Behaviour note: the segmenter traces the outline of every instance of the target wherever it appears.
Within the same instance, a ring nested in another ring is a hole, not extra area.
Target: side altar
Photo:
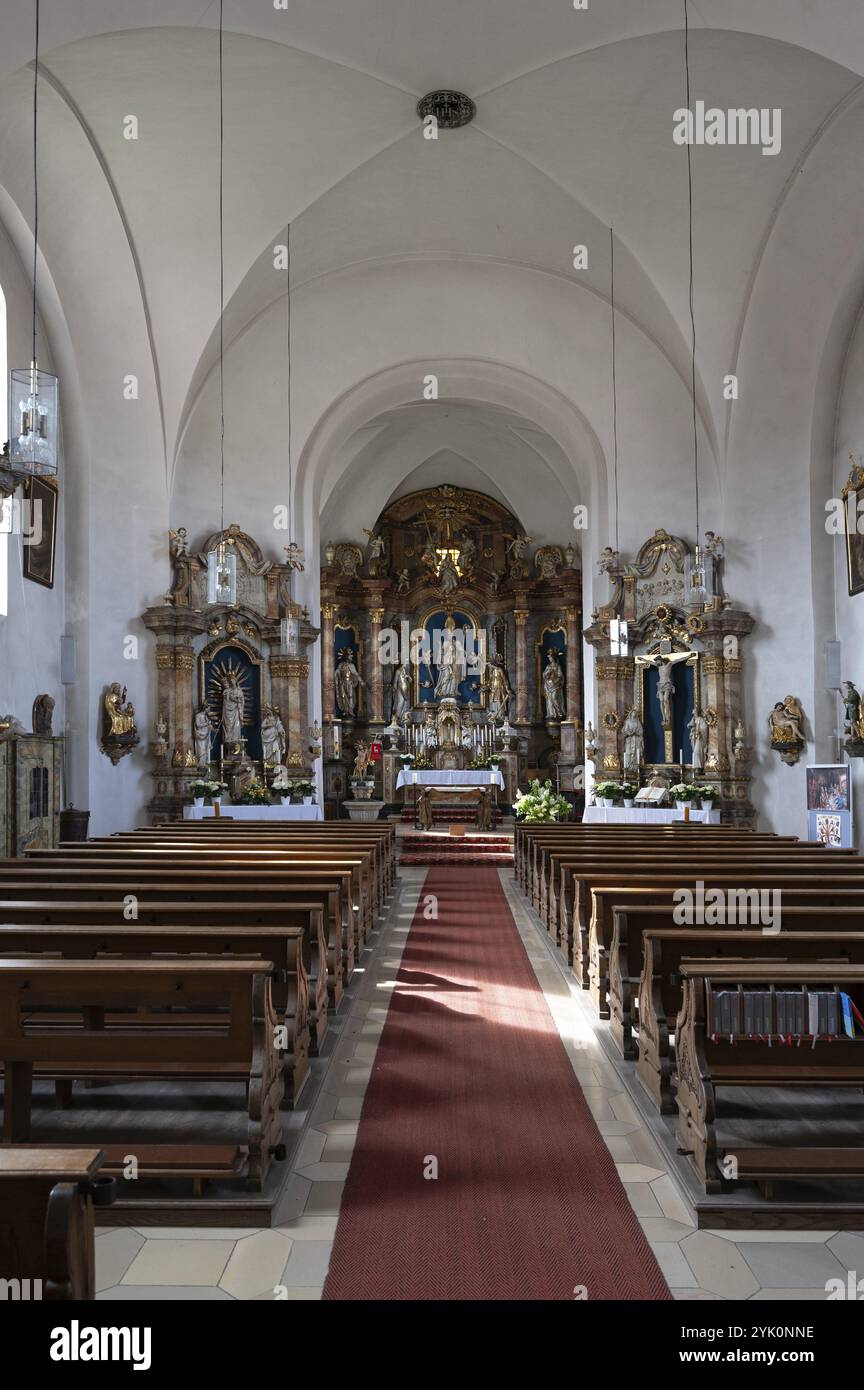
[[[623,563],[617,553],[607,546],[598,564],[612,586],[609,601],[593,612],[584,637],[595,648],[594,668],[597,727],[586,730],[586,758],[594,764],[595,779],[622,779],[641,787],[653,774],[670,782],[716,785],[721,820],[752,823],[756,816],[750,800],[750,749],[744,719],[742,683],[744,642],[754,628],[754,618],[725,594],[723,580],[725,549],[723,538],[706,531],[704,544],[692,548],[683,540],[659,529],[642,545],[632,563]]]
[[[309,647],[319,636],[306,611],[291,598],[292,572],[300,566],[295,547],[287,547],[284,562],[268,560],[254,539],[233,525],[205,539],[200,551],[189,551],[185,529],[171,534],[173,584],[162,603],[145,611],[143,621],[156,638],[155,659],[158,688],[157,717],[150,748],[155,789],[148,810],[159,819],[182,818],[191,783],[202,778],[225,782],[236,801],[253,778],[272,785],[287,778],[311,778],[313,759],[319,752],[310,736],[308,707]],[[212,590],[207,555],[227,556],[232,596]]]
[[[326,797],[333,811],[347,797],[351,762],[359,749],[379,745],[374,763],[375,795],[394,809],[401,803],[400,769],[409,755],[423,768],[441,771],[478,770],[495,759],[502,772],[503,798],[511,803],[528,775],[551,777],[570,793],[578,784],[576,769],[582,757],[581,644],[581,577],[576,549],[570,544],[534,544],[512,512],[492,497],[446,484],[398,498],[387,506],[365,538],[326,543],[321,572],[322,699]]]

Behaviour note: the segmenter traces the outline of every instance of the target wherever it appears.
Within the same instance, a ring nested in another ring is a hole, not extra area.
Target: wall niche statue
[[[103,731],[100,745],[102,750],[115,766],[139,744],[139,735],[136,727],[134,706],[127,699],[127,688],[114,681],[106,690],[102,698],[103,718]]]

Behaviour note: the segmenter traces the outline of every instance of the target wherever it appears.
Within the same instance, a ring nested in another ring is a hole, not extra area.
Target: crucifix
[[[673,736],[673,716],[674,694],[673,666],[679,661],[692,661],[694,655],[691,651],[675,652],[668,651],[651,656],[639,654],[636,658],[636,664],[643,667],[654,666],[658,671],[658,681],[655,694],[660,707],[664,741],[664,763],[671,764],[674,759]]]

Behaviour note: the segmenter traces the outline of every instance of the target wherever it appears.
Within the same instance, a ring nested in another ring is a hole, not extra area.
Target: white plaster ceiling
[[[608,293],[607,224],[613,220],[621,243],[619,305],[683,377],[688,357],[685,155],[671,140],[672,110],[683,102],[681,0],[605,0],[580,13],[555,0],[290,0],[288,11],[226,0],[226,333],[235,339],[284,289],[272,268],[272,248],[293,221],[296,293],[369,261],[417,257],[496,258],[573,280],[569,251],[576,240],[591,245],[590,268],[580,282],[602,297]],[[205,0],[51,0],[43,5],[43,60],[54,98],[43,105],[43,142],[70,125],[85,136],[53,176],[41,215],[80,217],[94,179],[107,184],[128,240],[137,280],[128,289],[143,305],[158,382],[168,476],[194,399],[213,366],[218,306],[216,219],[216,4]],[[781,106],[784,151],[775,159],[751,149],[694,150],[696,280],[700,406],[709,438],[723,441],[726,414],[718,383],[734,364],[751,291],[778,210],[796,179],[806,178],[811,149],[831,140],[833,112],[855,103],[864,63],[864,5],[850,0],[693,0],[693,96],[723,106]],[[27,72],[18,72],[0,91],[0,117],[9,116],[0,148],[0,184],[29,218]],[[423,142],[414,109],[417,96],[437,85],[462,87],[478,100],[475,125]],[[12,74],[31,58],[32,0],[5,0],[0,18],[0,70]],[[130,112],[140,119],[140,140],[124,141],[121,121]],[[58,284],[58,294],[97,295],[100,285]],[[83,355],[92,349],[84,331],[75,344]]]

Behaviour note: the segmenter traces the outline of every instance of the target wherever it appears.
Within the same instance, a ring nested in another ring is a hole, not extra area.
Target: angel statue
[[[397,575],[397,594],[403,594],[407,593],[410,587],[410,576],[408,568],[402,568]]]
[[[565,715],[564,700],[564,679],[558,659],[554,650],[550,648],[547,652],[547,664],[543,671],[542,680],[543,697],[546,708],[546,718],[548,722],[558,722],[564,719]]]
[[[293,541],[287,546],[283,547],[286,555],[286,564],[288,568],[299,572],[303,572],[305,568],[303,561],[303,548],[297,543]]]
[[[525,574],[523,562],[523,557],[528,546],[533,542],[534,538],[527,535],[521,536],[517,535],[512,538],[505,552],[507,556],[512,556],[512,561],[510,569],[511,578],[522,578]]]

